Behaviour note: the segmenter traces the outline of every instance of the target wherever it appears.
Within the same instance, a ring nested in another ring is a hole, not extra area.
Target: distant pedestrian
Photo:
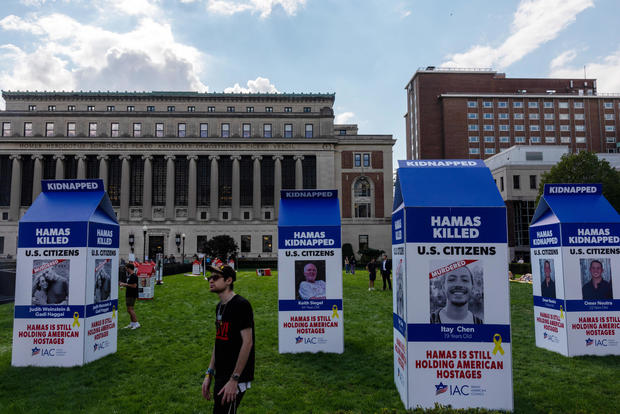
[[[375,279],[376,281],[376,276],[377,266],[376,259],[373,257],[366,267],[369,273],[369,291],[374,290],[375,290],[374,285]]]
[[[345,256],[345,274],[348,274],[350,271],[350,267],[349,258]]]
[[[134,330],[140,328],[140,323],[139,323],[134,309],[135,303],[138,297],[138,278],[136,274],[135,267],[133,263],[127,263],[125,267],[127,274],[127,282],[119,282],[119,285],[126,288],[126,305],[127,311],[130,316],[130,324],[124,327]]]
[[[383,256],[383,260],[381,264],[381,273],[383,284],[383,289],[385,292],[386,288],[386,284],[389,285],[389,290],[392,290],[391,275],[391,267],[392,269],[391,259],[390,261],[385,253]]]
[[[355,275],[355,273],[356,261],[355,256],[351,256],[350,262],[351,270],[351,274],[354,275]]]

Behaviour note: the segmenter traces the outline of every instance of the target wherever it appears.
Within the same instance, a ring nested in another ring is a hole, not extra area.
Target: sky
[[[418,69],[426,66],[471,68],[476,67],[491,68],[512,77],[583,77],[596,78],[599,93],[620,93],[620,32],[617,21],[620,11],[620,1],[614,0],[158,0],[3,0],[0,12],[0,90],[200,91],[205,92],[335,93],[335,123],[358,123],[360,134],[391,134],[396,140],[393,160],[406,159],[405,140],[406,85]]]

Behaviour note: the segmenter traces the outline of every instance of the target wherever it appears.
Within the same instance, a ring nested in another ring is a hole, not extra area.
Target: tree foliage
[[[607,160],[599,160],[597,156],[591,152],[583,151],[577,154],[566,154],[562,156],[561,161],[551,168],[549,172],[543,173],[536,202],[538,202],[544,191],[544,184],[555,183],[601,183],[603,194],[614,208],[620,212],[620,172],[612,168]]]
[[[231,236],[227,235],[219,235],[214,237],[207,241],[204,245],[203,251],[208,255],[217,257],[225,261],[228,257],[236,255],[238,251],[238,247],[235,241]]]
[[[386,251],[382,250],[376,249],[369,247],[366,249],[361,249],[357,252],[360,254],[360,264],[364,265],[368,263],[373,258],[377,259],[378,258]]]
[[[343,259],[344,261],[344,257],[349,257],[354,256],[354,251],[352,245],[349,243],[344,243],[342,246],[342,253]]]

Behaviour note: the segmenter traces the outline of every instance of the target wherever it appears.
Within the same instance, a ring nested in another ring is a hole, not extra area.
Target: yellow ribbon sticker
[[[504,351],[501,346],[502,340],[502,338],[500,334],[496,333],[493,337],[493,341],[495,345],[495,346],[492,353],[495,355],[498,351],[499,351],[501,355],[504,355]]]
[[[338,310],[337,305],[333,305],[332,309],[333,311],[332,319],[333,318],[339,318],[338,314]]]
[[[78,312],[74,312],[73,317],[74,321],[72,327],[75,327],[76,323],[78,327],[80,327],[79,318],[79,314]]]
[[[563,307],[561,304],[560,307],[561,314],[560,316],[562,320],[563,318]]]
[[[113,312],[112,317],[114,318],[116,317],[115,314],[116,309],[114,304],[113,307]]]

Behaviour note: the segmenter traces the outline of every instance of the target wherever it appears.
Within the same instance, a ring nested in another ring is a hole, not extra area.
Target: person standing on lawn
[[[211,292],[218,294],[220,301],[216,307],[216,338],[208,369],[202,385],[202,396],[209,401],[212,397],[210,389],[212,380],[214,384],[213,396],[214,404],[213,413],[232,413],[236,411],[247,389],[251,387],[251,382],[254,378],[255,353],[254,340],[254,324],[252,306],[247,300],[233,291],[233,286],[236,279],[236,273],[230,266],[222,264],[216,267],[210,267],[211,275],[208,279]]]
[[[376,273],[378,266],[376,262],[376,258],[373,257],[369,263],[367,265],[367,269],[369,273],[369,291],[374,290],[375,290],[374,285],[374,283],[376,279]]]
[[[136,274],[135,267],[133,263],[127,263],[125,267],[127,275],[127,282],[119,282],[120,287],[126,287],[126,305],[127,311],[130,317],[130,324],[124,327],[126,328],[130,328],[134,330],[140,328],[140,323],[138,322],[136,314],[134,310],[135,303],[138,297],[138,278]]]
[[[383,259],[381,265],[381,270],[380,270],[382,277],[383,284],[383,288],[384,292],[386,289],[386,285],[389,285],[389,290],[391,291],[392,289],[391,274],[392,267],[391,260],[388,259],[387,254],[383,254]]]

